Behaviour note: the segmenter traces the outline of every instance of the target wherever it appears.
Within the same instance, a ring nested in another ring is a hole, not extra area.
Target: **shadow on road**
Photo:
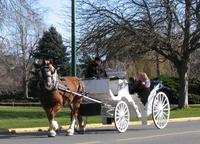
[[[48,138],[47,133],[48,132],[33,132],[21,133],[17,133],[3,132],[5,133],[0,133],[0,139],[24,139],[41,138]],[[79,134],[76,130],[75,134],[76,136],[87,135],[93,135],[93,134],[97,135],[100,134],[98,135],[105,134],[109,134],[120,133],[114,128],[93,128],[91,129],[87,129],[84,134]],[[136,132],[146,130],[144,131],[148,130],[152,130],[152,129],[156,130],[156,128],[154,127],[131,127],[126,131],[131,131]],[[67,131],[64,130],[62,130],[57,133],[57,136],[65,136],[65,132]]]

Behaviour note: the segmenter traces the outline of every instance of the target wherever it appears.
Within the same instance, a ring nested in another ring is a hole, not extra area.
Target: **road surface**
[[[88,129],[84,135],[77,134],[73,136],[65,136],[65,132],[62,132],[53,138],[48,138],[45,132],[30,133],[16,134],[0,133],[0,144],[162,144],[200,144],[200,121],[191,121],[187,122],[169,123],[166,128],[162,130],[158,130],[154,125],[146,126],[130,126],[128,130],[124,133],[118,133],[114,127],[101,129],[102,128],[94,129]]]

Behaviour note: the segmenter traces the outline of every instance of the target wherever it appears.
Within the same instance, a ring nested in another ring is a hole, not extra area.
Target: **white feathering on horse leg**
[[[50,121],[49,128],[51,130],[58,130],[59,129],[59,125],[58,125],[57,121],[55,121],[54,119]]]
[[[86,126],[86,124],[83,119],[79,124],[79,134],[84,134],[85,132]]]
[[[52,125],[54,130],[58,130],[59,128],[58,122],[54,120],[52,120]]]
[[[56,132],[55,129],[56,131],[59,127],[58,122],[57,124],[57,120],[56,122],[54,119],[50,121],[49,126],[49,130],[48,137],[55,137],[56,136]]]
[[[66,135],[70,136],[73,135],[74,135],[74,129],[76,120],[74,119],[73,119],[70,125],[69,129],[67,129],[67,131]]]

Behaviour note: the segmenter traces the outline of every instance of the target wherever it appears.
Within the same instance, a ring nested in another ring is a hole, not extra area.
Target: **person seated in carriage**
[[[88,64],[86,71],[85,78],[98,78],[96,79],[102,78],[106,78],[107,76],[106,72],[102,65],[102,61],[100,57],[95,57],[94,61],[92,61],[92,62]]]
[[[146,73],[142,72],[140,72],[138,76],[138,80],[133,79],[135,78],[130,77],[129,80],[129,91],[131,94],[136,93],[138,94],[143,104],[145,104],[147,102],[148,96],[150,92],[150,84],[151,86],[150,80],[147,75]]]

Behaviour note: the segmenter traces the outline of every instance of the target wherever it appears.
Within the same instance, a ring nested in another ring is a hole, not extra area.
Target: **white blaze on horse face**
[[[47,78],[47,86],[51,86],[52,82],[52,78],[49,76]],[[48,73],[47,71],[47,75],[52,75],[51,74],[50,70]]]
[[[52,76],[53,81],[57,81],[57,79],[58,75],[56,69],[54,73]]]

